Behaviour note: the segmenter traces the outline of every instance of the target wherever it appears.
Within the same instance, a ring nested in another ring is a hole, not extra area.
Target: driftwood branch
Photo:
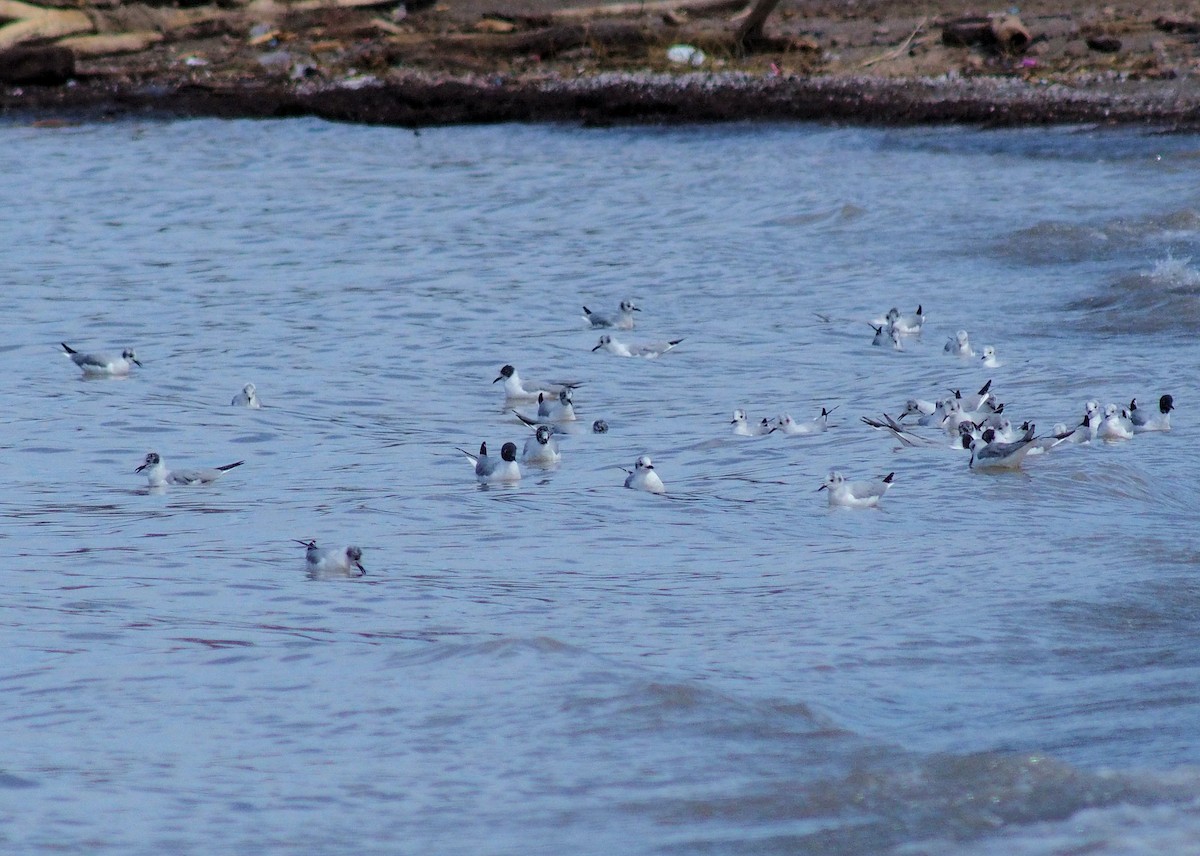
[[[879,62],[892,60],[897,58],[904,54],[909,48],[918,34],[924,29],[926,23],[926,19],[922,18],[915,28],[909,35],[899,46],[895,48],[865,61],[860,64],[858,68],[867,68]]]
[[[0,29],[0,51],[35,41],[44,41],[73,37],[66,46],[85,54],[104,54],[110,44],[116,53],[143,49],[169,35],[204,23],[227,22],[240,27],[251,18],[255,21],[274,20],[291,13],[341,8],[358,8],[393,4],[395,0],[297,0],[293,3],[274,0],[252,0],[241,8],[229,9],[214,5],[179,8],[151,6],[139,3],[119,4],[111,9],[92,9],[87,13],[80,10],[40,6],[15,0],[0,0],[0,21],[8,21]]]
[[[549,18],[556,21],[586,21],[604,17],[633,17],[651,14],[684,13],[700,15],[721,13],[735,10],[747,6],[746,0],[646,0],[646,2],[638,2],[581,7],[558,10],[550,13]]]
[[[27,42],[53,39],[69,35],[94,31],[94,24],[88,15],[79,10],[42,7],[13,0],[0,0],[0,20],[7,20],[12,22],[0,28],[0,50],[10,48]]]
[[[761,38],[763,34],[763,27],[767,19],[778,4],[780,0],[757,0],[738,26],[735,36],[736,43],[743,46],[747,41],[751,41]]]

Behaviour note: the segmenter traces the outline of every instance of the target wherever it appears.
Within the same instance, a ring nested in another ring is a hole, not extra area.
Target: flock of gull
[[[535,430],[518,453],[517,443],[507,442],[502,445],[499,459],[489,455],[486,442],[481,443],[477,455],[460,448],[473,467],[477,479],[481,484],[518,482],[522,476],[522,466],[545,468],[557,466],[562,461],[557,436],[573,433],[567,426],[577,421],[574,405],[574,391],[583,384],[578,381],[543,381],[523,377],[514,365],[509,364],[502,367],[492,383],[502,383],[506,410],[511,410],[519,420]],[[612,334],[605,332],[591,350],[595,352],[601,350],[618,357],[654,359],[674,349],[683,339],[649,342],[622,341]],[[622,300],[615,314],[607,315],[583,307],[583,319],[589,327],[628,331],[635,327],[635,312],[642,311],[630,300]],[[626,470],[625,487],[657,494],[667,493],[649,455],[641,455],[635,460],[633,470]],[[593,433],[605,433],[609,429],[605,420],[596,420],[592,425]],[[534,403],[538,405],[536,413],[528,414],[516,408]]]
[[[161,490],[170,485],[200,485],[212,483],[229,471],[243,465],[244,461],[208,468],[168,469],[159,452],[148,452],[141,465],[134,472],[144,473],[151,490]],[[306,566],[310,576],[319,577],[334,576],[363,576],[366,572],[361,562],[362,552],[357,546],[342,548],[319,548],[313,540],[296,542],[306,547]],[[121,377],[129,374],[134,366],[142,367],[133,349],[124,349],[119,355],[102,353],[82,353],[61,342],[64,353],[88,377]],[[262,407],[254,384],[248,383],[231,401],[232,406],[258,409]]]
[[[861,422],[892,437],[905,447],[943,447],[969,451],[969,468],[982,471],[1019,469],[1027,457],[1078,444],[1127,441],[1140,433],[1169,431],[1174,398],[1164,393],[1152,411],[1137,406],[1136,398],[1126,407],[1087,400],[1079,423],[1057,423],[1051,433],[1039,437],[1032,422],[1015,425],[993,393],[991,379],[975,393],[958,390],[938,400],[908,399],[896,418],[884,412],[880,418],[862,417]],[[573,395],[580,381],[537,381],[522,377],[514,365],[504,365],[493,383],[503,383],[505,406],[534,431],[519,451],[516,442],[504,442],[498,458],[489,455],[486,442],[481,443],[477,455],[462,449],[480,483],[512,483],[521,480],[522,467],[555,468],[562,460],[557,438],[573,431],[568,426],[577,421]],[[837,407],[824,408],[812,420],[796,421],[787,413],[755,422],[740,408],[733,411],[732,434],[743,437],[762,437],[778,432],[787,435],[817,435],[829,430],[829,416]],[[894,482],[894,472],[875,480],[853,481],[833,470],[817,489],[827,491],[829,506],[876,507]],[[149,451],[136,471],[145,474],[150,488],[210,484],[245,461],[210,468],[168,469],[159,453]],[[304,540],[307,570],[313,576],[362,576],[365,572],[359,547],[321,548],[312,540]],[[910,316],[894,308],[870,323],[874,333],[872,345],[902,351],[908,338],[921,336],[927,319],[921,306]],[[65,355],[89,377],[124,376],[141,364],[132,348],[118,354],[81,353],[62,342]],[[591,351],[603,350],[615,356],[654,359],[674,349],[683,339],[654,342],[624,342],[605,332]],[[976,360],[986,369],[1000,366],[994,346],[975,352],[965,329],[947,339],[942,352],[958,360]],[[665,495],[666,488],[648,455],[638,455],[623,484],[626,488]],[[611,316],[582,308],[588,326],[627,332],[635,327],[635,313],[642,310],[626,299]],[[233,407],[261,408],[255,385],[249,383],[230,400]],[[601,419],[591,425],[594,433],[606,433],[608,425]],[[517,407],[537,403],[537,412],[524,413]]]
[[[862,422],[895,438],[903,447],[949,447],[969,452],[968,467],[978,471],[1018,470],[1026,457],[1056,448],[1099,441],[1114,442],[1131,439],[1136,433],[1170,431],[1170,412],[1175,408],[1172,395],[1162,395],[1154,412],[1138,407],[1135,398],[1126,408],[1111,403],[1101,411],[1098,401],[1088,401],[1078,424],[1057,423],[1050,434],[1038,436],[1031,422],[1014,425],[993,393],[991,379],[973,394],[955,390],[940,400],[909,399],[898,416],[862,417]],[[505,365],[493,383],[503,382],[507,408],[537,402],[536,416],[512,411],[536,432],[518,453],[517,443],[504,443],[499,460],[489,456],[485,442],[476,454],[459,449],[470,460],[479,482],[515,482],[521,478],[521,466],[556,466],[562,458],[554,437],[564,432],[560,424],[574,421],[573,392],[581,384],[569,381],[535,381],[523,378],[513,365]],[[823,408],[812,420],[796,421],[788,413],[754,422],[741,407],[733,411],[732,434],[745,437],[761,437],[778,432],[787,435],[816,435],[829,430],[829,416],[837,407]],[[817,489],[827,491],[829,506],[876,507],[894,481],[894,473],[869,481],[851,481],[834,470]],[[921,305],[912,315],[903,315],[896,307],[870,323],[874,332],[873,345],[903,351],[906,339],[922,336],[927,318]],[[1002,365],[993,345],[976,352],[965,329],[948,338],[942,350],[950,358],[975,361],[988,370]],[[670,351],[683,340],[626,344],[605,333],[592,351],[603,349],[617,356],[655,358]],[[647,454],[638,457],[625,482],[626,487],[661,494],[667,491]],[[590,326],[633,330],[637,308],[631,300],[624,300],[615,315],[606,315],[584,308],[584,319]],[[596,422],[593,431],[608,430],[603,422]]]
[[[992,380],[988,380],[976,393],[963,394],[960,389],[939,400],[909,399],[897,418],[884,413],[881,419],[862,417],[863,424],[888,433],[906,447],[950,446],[971,452],[967,466],[978,471],[1019,469],[1026,457],[1064,446],[1129,440],[1139,433],[1169,431],[1174,399],[1170,394],[1161,395],[1154,412],[1138,407],[1135,397],[1126,408],[1110,402],[1102,411],[1098,400],[1086,401],[1081,421],[1075,424],[1057,423],[1049,435],[1037,436],[1034,424],[1027,421],[1015,426],[992,391]],[[870,323],[874,331],[873,345],[903,350],[906,336],[921,336],[926,317],[920,305],[912,316],[904,316],[894,307],[885,316]],[[875,506],[892,481],[892,473],[879,482],[847,483],[838,473],[829,474],[830,505]],[[960,330],[943,345],[943,353],[960,360],[977,360],[985,368],[998,368],[1001,364],[992,345],[975,352],[966,330]],[[759,434],[781,428],[780,424],[765,421],[752,429]],[[735,430],[749,427],[743,411],[734,412]]]

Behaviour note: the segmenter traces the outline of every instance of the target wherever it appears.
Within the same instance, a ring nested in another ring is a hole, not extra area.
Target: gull
[[[911,316],[902,316],[897,311],[892,322],[893,327],[900,333],[911,335],[920,334],[926,319],[922,305],[918,305],[915,313]]]
[[[813,419],[802,423],[795,422],[789,414],[784,414],[777,418],[777,428],[785,434],[790,435],[806,435],[826,432],[828,428],[828,417],[832,410],[828,410],[823,407],[820,414]]]
[[[889,345],[895,350],[903,350],[899,332],[894,326],[881,326],[871,325],[875,333],[872,343],[873,346],[881,346]]]
[[[602,348],[614,355],[625,357],[640,357],[649,359],[656,358],[670,350],[684,340],[682,338],[663,342],[625,344],[615,339],[610,335],[606,334],[601,336],[596,346],[590,349],[594,352]]]
[[[840,472],[831,471],[823,484],[817,489],[818,491],[828,489],[828,503],[830,507],[839,506],[844,507],[863,508],[877,506],[880,500],[892,485],[895,473],[890,473],[879,482],[848,482]]]
[[[547,408],[548,412],[548,417],[559,422],[569,422],[577,419],[573,406],[573,390],[570,388],[565,388],[559,392],[558,401],[557,405],[552,404]]]
[[[304,541],[293,539],[297,543],[306,547],[306,565],[309,575],[314,578],[347,577],[361,577],[367,573],[361,562],[362,550],[356,546],[350,546],[342,550],[335,548],[319,548],[314,540]]]
[[[969,394],[964,397],[958,389],[951,390],[965,412],[978,411],[987,402],[992,398],[990,391],[992,381],[989,379],[979,390],[977,394]]]
[[[1134,432],[1139,433],[1161,431],[1170,431],[1170,411],[1174,409],[1173,397],[1169,394],[1159,397],[1159,412],[1155,414],[1148,414],[1143,410],[1139,410],[1136,406],[1136,399],[1131,400],[1129,411]]]
[[[561,454],[548,426],[544,425],[538,425],[534,436],[526,440],[522,453],[522,461],[527,464],[542,466],[553,466],[560,462]]]
[[[458,449],[472,462],[477,479],[480,483],[497,482],[515,482],[520,480],[521,476],[520,469],[516,461],[517,448],[515,443],[509,442],[504,443],[501,450],[501,460],[497,461],[488,456],[486,442],[481,443],[478,457],[462,449]]]
[[[230,464],[213,468],[203,468],[176,470],[168,470],[157,452],[151,452],[146,455],[143,463],[134,472],[145,471],[150,487],[160,487],[167,484],[184,485],[208,484],[215,481],[228,471],[242,465],[245,461],[240,461]]]
[[[1090,443],[1094,436],[1091,423],[1093,418],[1091,413],[1085,413],[1084,420],[1072,429],[1068,429],[1064,423],[1057,423],[1054,427],[1051,437],[1046,439],[1054,441],[1049,444],[1049,449],[1061,445],[1070,445]]]
[[[956,333],[955,337],[948,339],[944,347],[943,351],[957,357],[969,357],[976,356],[970,345],[968,333],[964,330],[961,330]]]
[[[255,409],[261,408],[261,403],[256,393],[256,389],[253,383],[247,383],[243,388],[241,392],[234,396],[231,402],[231,406],[237,406]]]
[[[594,328],[604,328],[611,327],[616,329],[629,330],[634,328],[634,319],[632,312],[641,311],[631,300],[624,300],[620,302],[617,315],[612,317],[590,311],[587,306],[583,306],[585,320]]]
[[[564,389],[579,387],[580,382],[557,382],[523,381],[513,364],[507,364],[501,368],[500,373],[493,383],[504,381],[504,390],[508,401],[538,401],[539,393],[552,400]]]
[[[1008,443],[997,441],[993,429],[988,429],[980,439],[972,441],[970,445],[971,455],[969,466],[974,469],[1015,469],[1019,468],[1025,456],[1038,447],[1034,440],[1034,426],[1030,425],[1023,436],[1015,442]]]
[[[931,416],[939,409],[941,402],[936,403],[920,399],[907,399],[904,410],[900,414],[899,419],[902,420],[908,416],[915,415],[922,417]]]
[[[920,334],[922,328],[925,321],[925,316],[923,312],[923,308],[920,304],[913,316],[903,316],[897,307],[892,307],[884,317],[873,319],[870,323],[874,326],[887,327],[895,330],[898,334],[911,335]]]
[[[984,347],[980,356],[981,361],[983,366],[987,368],[997,368],[1004,364],[997,359],[995,347],[989,345]]]
[[[526,424],[532,426],[539,424],[549,423],[552,419],[552,406],[550,401],[546,397],[544,393],[539,392],[537,400],[538,406],[536,416],[531,417],[513,409],[514,414]]]
[[[666,490],[664,485],[654,468],[650,456],[642,455],[635,461],[635,469],[631,471],[625,470],[629,473],[623,485],[627,488],[645,491],[657,494],[664,494]]]
[[[111,354],[101,353],[81,353],[73,349],[65,343],[60,343],[66,356],[88,376],[121,376],[128,375],[131,369],[131,364],[142,365],[138,360],[133,350],[128,348],[124,349],[119,357]]]
[[[882,421],[872,419],[868,417],[861,417],[862,422],[877,430],[886,430],[903,445],[909,447],[934,448],[944,448],[946,444],[944,438],[933,438],[920,435],[909,430],[901,423],[884,413]],[[968,420],[963,420],[958,427],[958,434],[950,445],[953,449],[967,448],[977,429],[976,425]]]
[[[732,423],[733,427],[732,434],[739,436],[762,436],[772,433],[777,427],[770,425],[770,420],[764,417],[761,422],[756,425],[749,424],[745,411],[737,408],[733,413]]]
[[[1115,441],[1132,439],[1134,435],[1134,425],[1122,415],[1116,404],[1110,403],[1105,409],[1104,418],[1100,425],[1097,433],[1100,438],[1106,441]]]
[[[973,417],[975,413],[964,410],[959,399],[948,399],[944,408],[945,413],[941,425],[947,433],[956,434],[960,424],[970,421],[974,423]]]
[[[1089,400],[1085,405],[1085,418],[1083,424],[1087,426],[1088,430],[1088,438],[1089,442],[1097,439],[1100,426],[1103,420],[1103,416],[1100,411],[1100,406],[1098,402],[1094,400]]]

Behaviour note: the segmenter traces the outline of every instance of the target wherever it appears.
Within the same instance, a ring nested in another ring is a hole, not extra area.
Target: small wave
[[[1099,223],[1085,224],[1046,221],[1015,231],[996,246],[995,251],[998,256],[1013,258],[1025,264],[1038,265],[1087,262],[1135,254],[1144,255],[1153,253],[1173,244],[1194,243],[1200,233],[1200,212],[1189,208],[1156,215],[1138,218],[1117,218]]]
[[[1122,276],[1104,286],[1100,292],[1069,303],[1066,309],[1085,313],[1091,326],[1102,332],[1136,334],[1173,333],[1192,333],[1200,319],[1200,271],[1191,265],[1191,257],[1175,257],[1169,254],[1164,258],[1156,261],[1150,270]]]

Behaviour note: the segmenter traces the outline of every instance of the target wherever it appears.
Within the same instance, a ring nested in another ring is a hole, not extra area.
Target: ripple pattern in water
[[[155,853],[220,848],[268,853],[915,853],[1184,852],[1196,838],[1197,596],[1192,403],[1199,362],[1191,331],[1199,237],[1195,138],[1092,131],[859,130],[817,126],[591,130],[517,126],[407,132],[320,122],[105,123],[57,130],[0,125],[5,152],[24,169],[0,173],[0,198],[12,214],[0,269],[4,335],[0,552],[7,570],[0,635],[6,649],[2,833],[21,852]],[[978,475],[949,449],[902,449],[858,420],[991,380],[1015,420],[1077,422],[1084,402],[1177,397],[1174,432],[1032,458],[1021,474]],[[505,362],[531,375],[576,379],[581,424],[603,417],[611,431],[565,436],[561,467],[481,489],[459,451],[530,437],[491,382]],[[581,305],[610,312],[626,297],[643,307],[629,340],[685,340],[656,361],[594,353]],[[816,489],[832,467],[864,479],[895,471],[897,481],[878,510],[830,510]],[[309,580],[296,538],[362,546],[368,576],[357,580]],[[248,462],[211,486],[148,491],[133,470],[152,449],[174,468]],[[836,404],[830,432],[813,437],[731,437],[730,412],[808,419]],[[126,379],[83,380],[58,344],[89,350],[135,347],[145,366]],[[930,321],[899,353],[870,346],[869,318],[922,303]],[[996,370],[944,356],[941,344],[959,328],[1001,353]],[[665,499],[624,490],[621,469],[649,453],[670,491]],[[258,385],[262,411],[228,406],[245,381]]]

